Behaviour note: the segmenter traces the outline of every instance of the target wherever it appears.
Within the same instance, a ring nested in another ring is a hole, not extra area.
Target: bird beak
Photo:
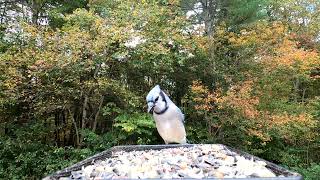
[[[155,104],[152,102],[148,102],[148,112],[152,114],[153,112],[153,111]]]

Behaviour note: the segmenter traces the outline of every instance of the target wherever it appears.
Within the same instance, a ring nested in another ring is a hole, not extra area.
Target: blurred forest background
[[[307,180],[320,178],[320,0],[111,0],[0,0],[0,175],[0,179],[37,179],[68,166],[94,154],[116,145],[137,144],[164,144],[156,130],[152,117],[146,113],[145,96],[155,84],[160,84],[186,115],[187,138],[193,143],[222,143],[248,152],[303,174]]]

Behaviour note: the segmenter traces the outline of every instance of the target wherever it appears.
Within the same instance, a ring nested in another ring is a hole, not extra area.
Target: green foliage
[[[150,115],[146,114],[122,114],[115,119],[115,122],[114,127],[118,128],[120,129],[115,131],[119,131],[119,136],[124,135],[122,136],[126,137],[123,141],[123,142],[127,142],[135,144],[150,144],[156,142],[157,138],[156,132],[156,128],[154,120],[152,119]]]
[[[2,25],[1,23],[0,28],[0,53],[1,53],[5,52],[8,47],[9,43],[4,40],[5,32],[6,28],[7,29],[6,25]]]
[[[291,168],[294,170],[298,172],[303,175],[304,179],[307,180],[317,180],[319,178],[320,174],[320,165],[318,164],[312,163],[308,168],[302,167],[297,167]]]
[[[227,17],[223,20],[234,30],[238,30],[245,26],[246,26],[251,23],[253,23],[262,19],[267,18],[267,13],[268,9],[267,9],[270,2],[269,0],[232,0],[230,1],[222,1],[222,12],[224,12],[226,16],[224,17]]]
[[[25,178],[35,179],[42,177],[46,174],[68,166],[93,154],[92,151],[88,149],[76,149],[72,147],[57,147],[52,144],[47,144],[47,142],[50,137],[47,136],[50,130],[42,124],[34,122],[23,126],[12,124],[7,124],[6,128],[9,132],[5,135],[1,136],[0,153],[1,160],[0,161],[0,178],[5,179],[9,177],[12,179],[27,179]]]
[[[105,150],[117,144],[118,142],[118,140],[115,135],[111,132],[110,132],[100,135],[97,134],[88,129],[86,129],[81,131],[81,134],[83,134],[83,141],[85,148],[86,148],[93,152],[100,152]],[[88,156],[85,156],[81,158],[85,158]]]
[[[196,122],[191,123],[187,122],[186,124],[186,128],[188,143],[196,143],[194,144],[201,143],[205,144],[208,143],[214,143],[215,139],[216,140],[214,136],[210,136],[210,134],[208,134],[208,130],[206,126],[199,122],[198,123]]]

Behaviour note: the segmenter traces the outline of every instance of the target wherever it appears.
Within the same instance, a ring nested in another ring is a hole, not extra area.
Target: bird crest
[[[147,102],[151,102],[155,100],[153,98],[158,95],[160,94],[161,90],[159,85],[157,85],[152,89],[150,90],[146,98]]]

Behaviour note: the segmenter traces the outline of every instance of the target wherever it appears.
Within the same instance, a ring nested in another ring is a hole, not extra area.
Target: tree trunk
[[[88,100],[89,99],[88,95],[85,95],[83,106],[82,111],[82,118],[81,125],[81,129],[84,130],[86,125],[87,112],[87,108]],[[80,144],[82,144],[83,138],[82,134],[80,137]]]
[[[77,123],[74,118],[72,113],[71,113],[70,109],[68,109],[69,115],[70,116],[75,129],[76,136],[76,140],[75,145],[78,149],[79,148],[80,142],[80,138],[78,129],[77,124]]]
[[[215,0],[204,0],[206,1],[201,1],[201,4],[203,9],[204,17],[205,30],[206,36],[207,34],[210,38],[213,34],[214,26],[217,21],[217,11],[216,11],[218,3],[218,0],[214,1]]]
[[[100,101],[98,109],[95,115],[95,116],[92,129],[94,133],[96,130],[97,122],[100,111],[104,100],[104,96],[103,95],[100,97]]]
[[[305,101],[305,95],[306,89],[304,87],[302,95],[302,99],[301,100],[303,104]]]
[[[298,78],[297,77],[294,83],[293,82],[294,86],[294,102],[298,102],[299,89],[299,85],[300,83]]]

